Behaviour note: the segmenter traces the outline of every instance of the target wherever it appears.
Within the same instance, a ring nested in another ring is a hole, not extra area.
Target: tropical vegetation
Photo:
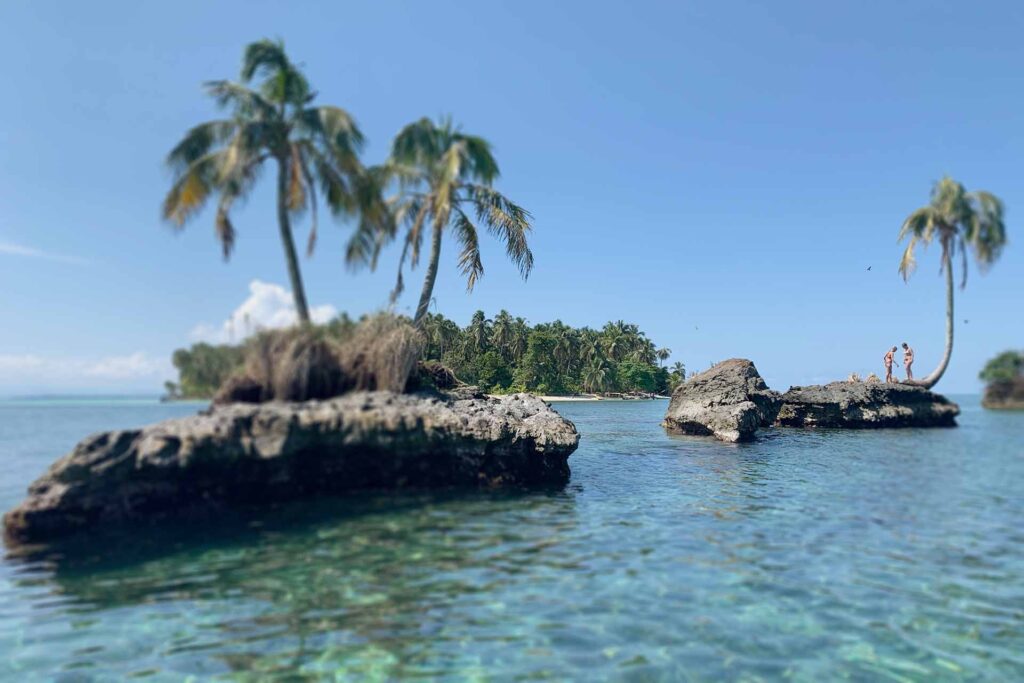
[[[333,105],[312,106],[316,94],[300,69],[288,58],[282,43],[263,39],[245,47],[239,82],[224,80],[206,82],[205,87],[220,108],[229,110],[230,117],[201,123],[189,130],[166,158],[175,178],[163,204],[163,217],[179,230],[199,213],[211,196],[218,196],[214,228],[225,259],[230,257],[237,234],[229,214],[234,206],[246,200],[268,161],[277,163],[277,220],[299,322],[310,323],[309,310],[290,222],[308,211],[312,220],[306,250],[311,255],[317,239],[318,186],[324,202],[336,216],[359,216],[361,233],[389,232],[391,217],[380,196],[379,179],[358,160],[364,137],[348,112]],[[350,248],[349,259],[358,259],[360,252]]]
[[[906,282],[916,268],[916,248],[938,240],[941,248],[940,273],[945,275],[946,287],[946,339],[944,353],[935,370],[922,379],[908,382],[930,388],[939,381],[947,368],[952,354],[954,334],[954,287],[953,260],[959,255],[961,263],[961,288],[966,286],[968,266],[968,253],[972,254],[980,271],[984,273],[999,257],[1006,242],[1003,204],[995,195],[984,191],[969,192],[958,182],[947,176],[933,186],[930,204],[912,212],[902,224],[898,240],[909,239],[899,265],[899,271]]]
[[[425,232],[430,232],[430,247],[422,289],[414,317],[414,324],[421,328],[428,311],[438,270],[443,236],[448,232],[460,246],[458,265],[470,292],[484,272],[480,249],[478,223],[503,242],[508,256],[526,279],[533,267],[533,255],[527,242],[531,218],[527,211],[493,188],[499,169],[489,143],[483,138],[461,132],[448,119],[435,123],[426,117],[402,128],[394,140],[390,156],[384,167],[385,177],[398,183],[399,193],[388,201],[396,223],[405,229],[396,285],[391,298],[395,300],[404,288],[402,270],[407,261],[414,269],[419,261]],[[377,254],[386,241],[377,226],[370,224],[353,239],[353,257],[375,263]]]
[[[493,393],[528,391],[544,394],[667,392],[686,377],[686,367],[679,361],[669,369],[662,364],[667,357],[666,349],[659,348],[635,325],[621,321],[609,322],[600,329],[571,327],[559,321],[534,325],[503,310],[491,319],[478,310],[464,328],[440,314],[427,313],[421,326],[422,346],[417,348],[420,359],[438,362],[451,369],[459,380]],[[230,377],[244,367],[246,356],[266,357],[266,352],[258,350],[267,344],[264,332],[239,346],[199,344],[175,351],[173,361],[180,377],[172,395],[186,397],[210,397]],[[342,343],[359,336],[356,330],[374,317],[365,317],[357,323],[344,314],[326,325],[312,328],[321,338]]]

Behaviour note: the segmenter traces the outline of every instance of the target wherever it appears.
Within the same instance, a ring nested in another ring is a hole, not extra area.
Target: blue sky
[[[483,242],[485,277],[468,297],[448,245],[435,293],[440,311],[464,324],[478,307],[493,315],[502,307],[531,320],[598,326],[610,319],[633,321],[693,370],[733,356],[752,358],[775,389],[879,370],[886,346],[906,340],[916,347],[921,375],[938,360],[943,342],[944,304],[936,250],[922,256],[920,272],[905,286],[896,274],[898,226],[909,211],[926,202],[931,183],[946,173],[1006,200],[1011,244],[990,274],[971,272],[967,289],[957,294],[957,348],[941,391],[976,391],[980,365],[999,350],[1024,346],[1024,253],[1015,244],[1023,214],[1024,8],[1016,3],[863,2],[859,3],[329,2],[66,3],[11,0],[0,5],[0,59],[6,66],[0,138],[0,394],[46,391],[156,391],[167,373],[169,352],[198,336],[213,336],[243,303],[272,317],[286,274],[274,221],[271,185],[264,184],[236,219],[237,252],[227,265],[218,254],[209,210],[178,236],[159,220],[159,205],[170,180],[161,160],[188,127],[217,114],[199,87],[204,80],[237,76],[243,44],[263,36],[281,37],[326,102],[348,108],[369,138],[366,161],[379,162],[398,128],[417,117],[451,114],[468,131],[491,139],[503,171],[498,187],[534,213],[536,270],[525,284],[494,241]],[[311,305],[358,314],[385,305],[398,255],[392,249],[376,274],[350,274],[342,265],[345,225],[326,225],[314,258],[302,262]],[[414,306],[415,274],[401,308]],[[251,300],[254,287],[270,298]]]

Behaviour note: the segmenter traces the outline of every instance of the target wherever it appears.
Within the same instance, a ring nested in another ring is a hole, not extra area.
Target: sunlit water
[[[559,404],[583,435],[568,488],[559,493],[379,496],[286,507],[219,528],[178,529],[97,543],[90,556],[0,560],[0,679],[16,681],[193,680],[545,679],[688,680],[1024,680],[1024,413],[990,413],[977,408],[977,397],[962,397],[961,428],[951,430],[852,432],[768,430],[754,445],[729,446],[702,439],[667,436],[658,426],[665,402]],[[86,433],[192,413],[197,406],[132,402],[0,402],[0,508],[16,504],[30,480]]]

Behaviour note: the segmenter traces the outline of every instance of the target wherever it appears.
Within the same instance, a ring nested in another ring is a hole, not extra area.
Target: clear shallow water
[[[755,444],[734,446],[664,434],[658,426],[665,402],[558,404],[584,434],[568,488],[560,493],[379,496],[283,508],[222,528],[179,529],[105,542],[84,557],[0,560],[0,680],[209,680],[435,679],[798,680],[1024,680],[1024,414],[984,412],[973,397],[963,397],[961,427],[954,430],[851,432],[769,431]],[[29,481],[88,432],[145,423],[194,412],[196,405],[0,402],[0,508],[16,504]]]

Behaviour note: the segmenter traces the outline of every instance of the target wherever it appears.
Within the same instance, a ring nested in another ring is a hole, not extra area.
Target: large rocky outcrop
[[[782,396],[782,405],[775,423],[780,426],[805,427],[870,428],[933,427],[956,426],[955,418],[960,411],[958,406],[943,396],[915,386],[898,384],[847,382],[835,382],[830,384],[801,387],[793,387]]]
[[[1024,377],[1018,377],[1012,380],[992,382],[985,387],[982,402],[983,407],[990,409],[1024,410]]]
[[[228,506],[290,500],[323,493],[405,487],[565,485],[569,477],[568,456],[577,448],[579,437],[574,425],[537,398],[523,393],[499,398],[411,395],[362,391],[329,400],[298,403],[236,404],[216,407],[205,413],[137,429],[96,434],[81,442],[30,487],[28,499],[4,516],[5,535],[16,542],[45,540],[124,522],[157,520],[173,516],[202,517]]]
[[[780,405],[779,394],[769,389],[751,361],[743,359],[732,359],[720,363],[706,371],[691,377],[677,387],[673,393],[663,424],[671,432],[698,435],[712,435],[721,440],[732,442],[750,440],[759,427],[772,425]]]

